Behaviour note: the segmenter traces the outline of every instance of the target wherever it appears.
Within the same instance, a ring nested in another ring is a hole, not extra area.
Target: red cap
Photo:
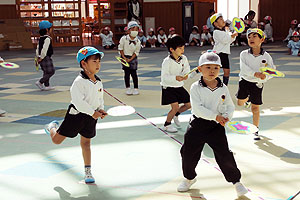
[[[208,30],[209,29],[207,25],[205,25],[201,28],[204,30]]]
[[[164,29],[162,27],[158,27],[157,30],[158,33],[161,29]]]
[[[292,35],[292,37],[299,37],[300,36],[299,32],[295,31],[294,31]]]
[[[295,19],[291,21],[291,24],[294,25],[298,24],[298,21]]]
[[[169,32],[174,31],[176,30],[174,29],[176,28],[172,27],[170,29],[169,27]]]

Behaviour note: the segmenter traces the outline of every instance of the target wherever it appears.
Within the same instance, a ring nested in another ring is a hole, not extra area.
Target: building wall
[[[1,4],[0,7],[0,19],[15,19],[19,18],[17,16],[16,5],[5,5]]]
[[[156,29],[159,27],[163,27],[168,34],[168,30],[171,26],[175,28],[178,34],[182,34],[182,6],[181,2],[173,2],[175,1],[169,2],[156,2],[158,1],[152,2],[146,1],[144,1],[143,13],[143,17],[154,17],[155,19],[155,27],[152,27]]]
[[[296,20],[300,21],[300,14],[299,10],[300,6],[300,1],[298,0],[275,0],[277,1],[271,0],[261,0],[258,7],[259,9],[259,20],[262,21],[264,17],[268,15],[272,17],[273,33],[273,37],[276,39],[283,39],[287,36],[290,25],[290,22],[294,19],[298,19]]]

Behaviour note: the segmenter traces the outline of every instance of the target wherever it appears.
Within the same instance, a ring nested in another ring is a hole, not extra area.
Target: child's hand
[[[232,37],[234,37],[238,36],[238,33],[236,32],[235,31],[232,35]]]
[[[226,122],[230,121],[229,120],[228,118],[224,118],[223,116],[219,115],[216,116],[216,121],[218,122],[223,126],[225,126]]]
[[[176,80],[179,81],[183,81],[184,79],[184,77],[180,76],[176,76]]]
[[[101,115],[100,118],[102,119],[106,117],[108,114],[108,113],[101,109],[98,111]]]
[[[187,80],[188,78],[188,76],[183,76],[183,80]]]
[[[93,115],[91,116],[95,119],[97,119],[103,115],[103,114],[98,111],[95,111]]]
[[[38,58],[38,62],[39,64],[43,61],[42,60],[41,58]]]
[[[266,78],[266,75],[260,72],[255,72],[254,76],[263,80]]]

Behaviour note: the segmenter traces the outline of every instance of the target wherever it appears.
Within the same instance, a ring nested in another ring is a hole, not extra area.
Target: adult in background
[[[127,2],[128,6],[128,20],[131,21],[136,21],[139,25],[141,20],[142,14],[142,7],[140,2],[138,1],[140,0],[130,0]]]

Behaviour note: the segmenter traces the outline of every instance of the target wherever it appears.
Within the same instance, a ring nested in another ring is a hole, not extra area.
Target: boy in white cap
[[[74,81],[70,89],[71,97],[71,104],[70,104],[63,122],[59,127],[59,121],[53,121],[45,126],[45,132],[51,137],[53,144],[61,144],[67,137],[72,138],[76,137],[79,133],[81,136],[80,144],[82,149],[82,153],[85,167],[85,183],[94,183],[95,180],[91,172],[91,151],[90,146],[91,142],[91,138],[95,137],[97,120],[99,118],[103,119],[108,114],[104,111],[103,86],[101,80],[96,74],[98,73],[101,67],[100,62],[104,55],[104,54],[93,47],[86,46],[80,49],[77,54],[77,60],[83,71],[81,71]]]
[[[250,27],[247,31],[248,46],[249,44],[250,49],[245,50],[240,53],[240,78],[238,91],[237,96],[237,105],[242,106],[250,107],[253,114],[253,124],[259,128],[260,110],[260,105],[263,105],[262,98],[262,94],[264,83],[272,77],[264,74],[260,71],[260,67],[264,67],[266,66],[275,69],[272,58],[267,52],[263,50],[261,46],[265,39],[265,33],[260,29],[256,28],[252,29]],[[255,135],[254,140],[260,140],[259,131],[253,134]]]
[[[156,46],[157,38],[154,32],[154,29],[152,28],[150,28],[147,36],[147,41],[146,46],[148,47],[155,48]]]
[[[139,27],[138,23],[135,21],[130,21],[128,24],[128,30],[129,34],[128,35],[124,35],[120,40],[119,44],[118,49],[122,58],[129,64],[129,67],[126,66],[122,64],[122,68],[124,71],[124,77],[126,89],[126,94],[129,95],[137,95],[139,94],[138,85],[138,78],[137,74],[138,62],[137,55],[138,57],[141,47],[141,43],[139,39],[137,38]],[[130,87],[130,76],[131,76],[133,80],[134,87],[133,91]]]
[[[213,33],[214,45],[213,50],[217,53],[221,60],[222,66],[224,72],[223,79],[223,83],[228,86],[230,71],[229,55],[230,53],[230,44],[235,40],[238,33],[231,33],[228,27],[224,27],[226,25],[221,13],[217,13],[213,15],[212,15],[210,19],[211,23],[214,27],[215,28]]]
[[[232,118],[235,107],[230,96],[228,88],[218,77],[221,65],[221,61],[218,55],[213,52],[207,52],[200,56],[198,69],[202,74],[200,80],[192,84],[190,91],[192,114],[187,130],[184,136],[184,143],[181,149],[182,163],[182,168],[185,179],[180,184],[177,189],[180,192],[185,192],[189,190],[192,184],[196,183],[196,177],[197,175],[195,169],[200,158],[205,142],[213,149],[216,161],[225,177],[226,181],[233,183],[235,187],[238,196],[242,196],[248,192],[246,188],[240,183],[241,174],[236,164],[233,154],[229,149],[224,126]],[[227,109],[219,109],[224,106]]]

